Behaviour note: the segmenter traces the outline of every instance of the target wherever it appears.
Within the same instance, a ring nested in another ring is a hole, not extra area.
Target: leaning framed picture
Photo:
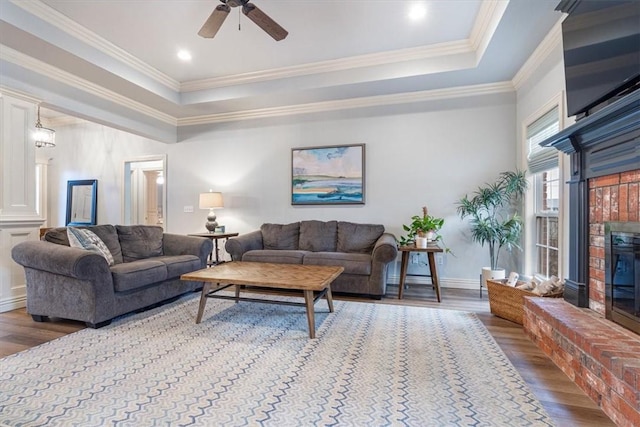
[[[292,193],[291,201],[292,205],[324,205],[365,204],[365,144],[360,144],[348,145],[292,148]]]

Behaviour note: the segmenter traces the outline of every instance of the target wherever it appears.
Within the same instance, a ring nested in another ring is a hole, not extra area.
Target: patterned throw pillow
[[[110,266],[114,265],[114,258],[106,245],[96,234],[89,230],[85,229],[80,229],[72,227],[67,227],[67,233],[70,245],[72,247],[84,249],[91,251],[103,256],[107,261]]]

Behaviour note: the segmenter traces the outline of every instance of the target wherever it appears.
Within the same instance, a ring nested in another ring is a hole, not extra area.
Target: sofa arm
[[[263,249],[263,244],[262,233],[259,229],[255,231],[228,239],[225,245],[225,249],[231,256],[233,261],[241,261],[244,253],[251,250]]]
[[[64,276],[76,278],[82,280],[93,280],[102,275],[106,275],[110,281],[111,277],[109,266],[105,258],[99,254],[82,249],[70,247],[44,241],[27,241],[17,244],[12,250],[12,258],[19,264],[26,268],[30,268]]]
[[[164,233],[163,238],[163,253],[170,256],[177,255],[194,255],[200,258],[202,268],[205,268],[207,264],[207,260],[213,249],[213,244],[211,239],[200,237],[180,235],[178,234]]]
[[[394,261],[397,257],[398,252],[396,239],[394,235],[389,233],[383,233],[380,237],[376,242],[372,254],[372,258],[373,262],[388,263]]]

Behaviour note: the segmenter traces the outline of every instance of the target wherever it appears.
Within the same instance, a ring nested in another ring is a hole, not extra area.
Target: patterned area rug
[[[317,339],[309,340],[304,307],[209,300],[201,325],[194,324],[199,298],[194,294],[170,304],[147,312],[121,318],[105,328],[83,330],[0,360],[0,425],[9,426],[311,426],[547,426],[554,424],[486,329],[473,313],[414,307],[335,301],[335,313],[329,315],[324,299],[316,304]]]

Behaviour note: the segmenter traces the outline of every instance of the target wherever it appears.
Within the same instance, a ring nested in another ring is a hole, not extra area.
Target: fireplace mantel
[[[570,155],[571,167],[569,178],[569,210],[570,214],[569,235],[569,270],[565,282],[565,300],[580,307],[589,307],[589,196],[588,179],[634,170],[640,168],[640,89],[563,130],[554,136],[544,141],[541,145],[553,147]]]

